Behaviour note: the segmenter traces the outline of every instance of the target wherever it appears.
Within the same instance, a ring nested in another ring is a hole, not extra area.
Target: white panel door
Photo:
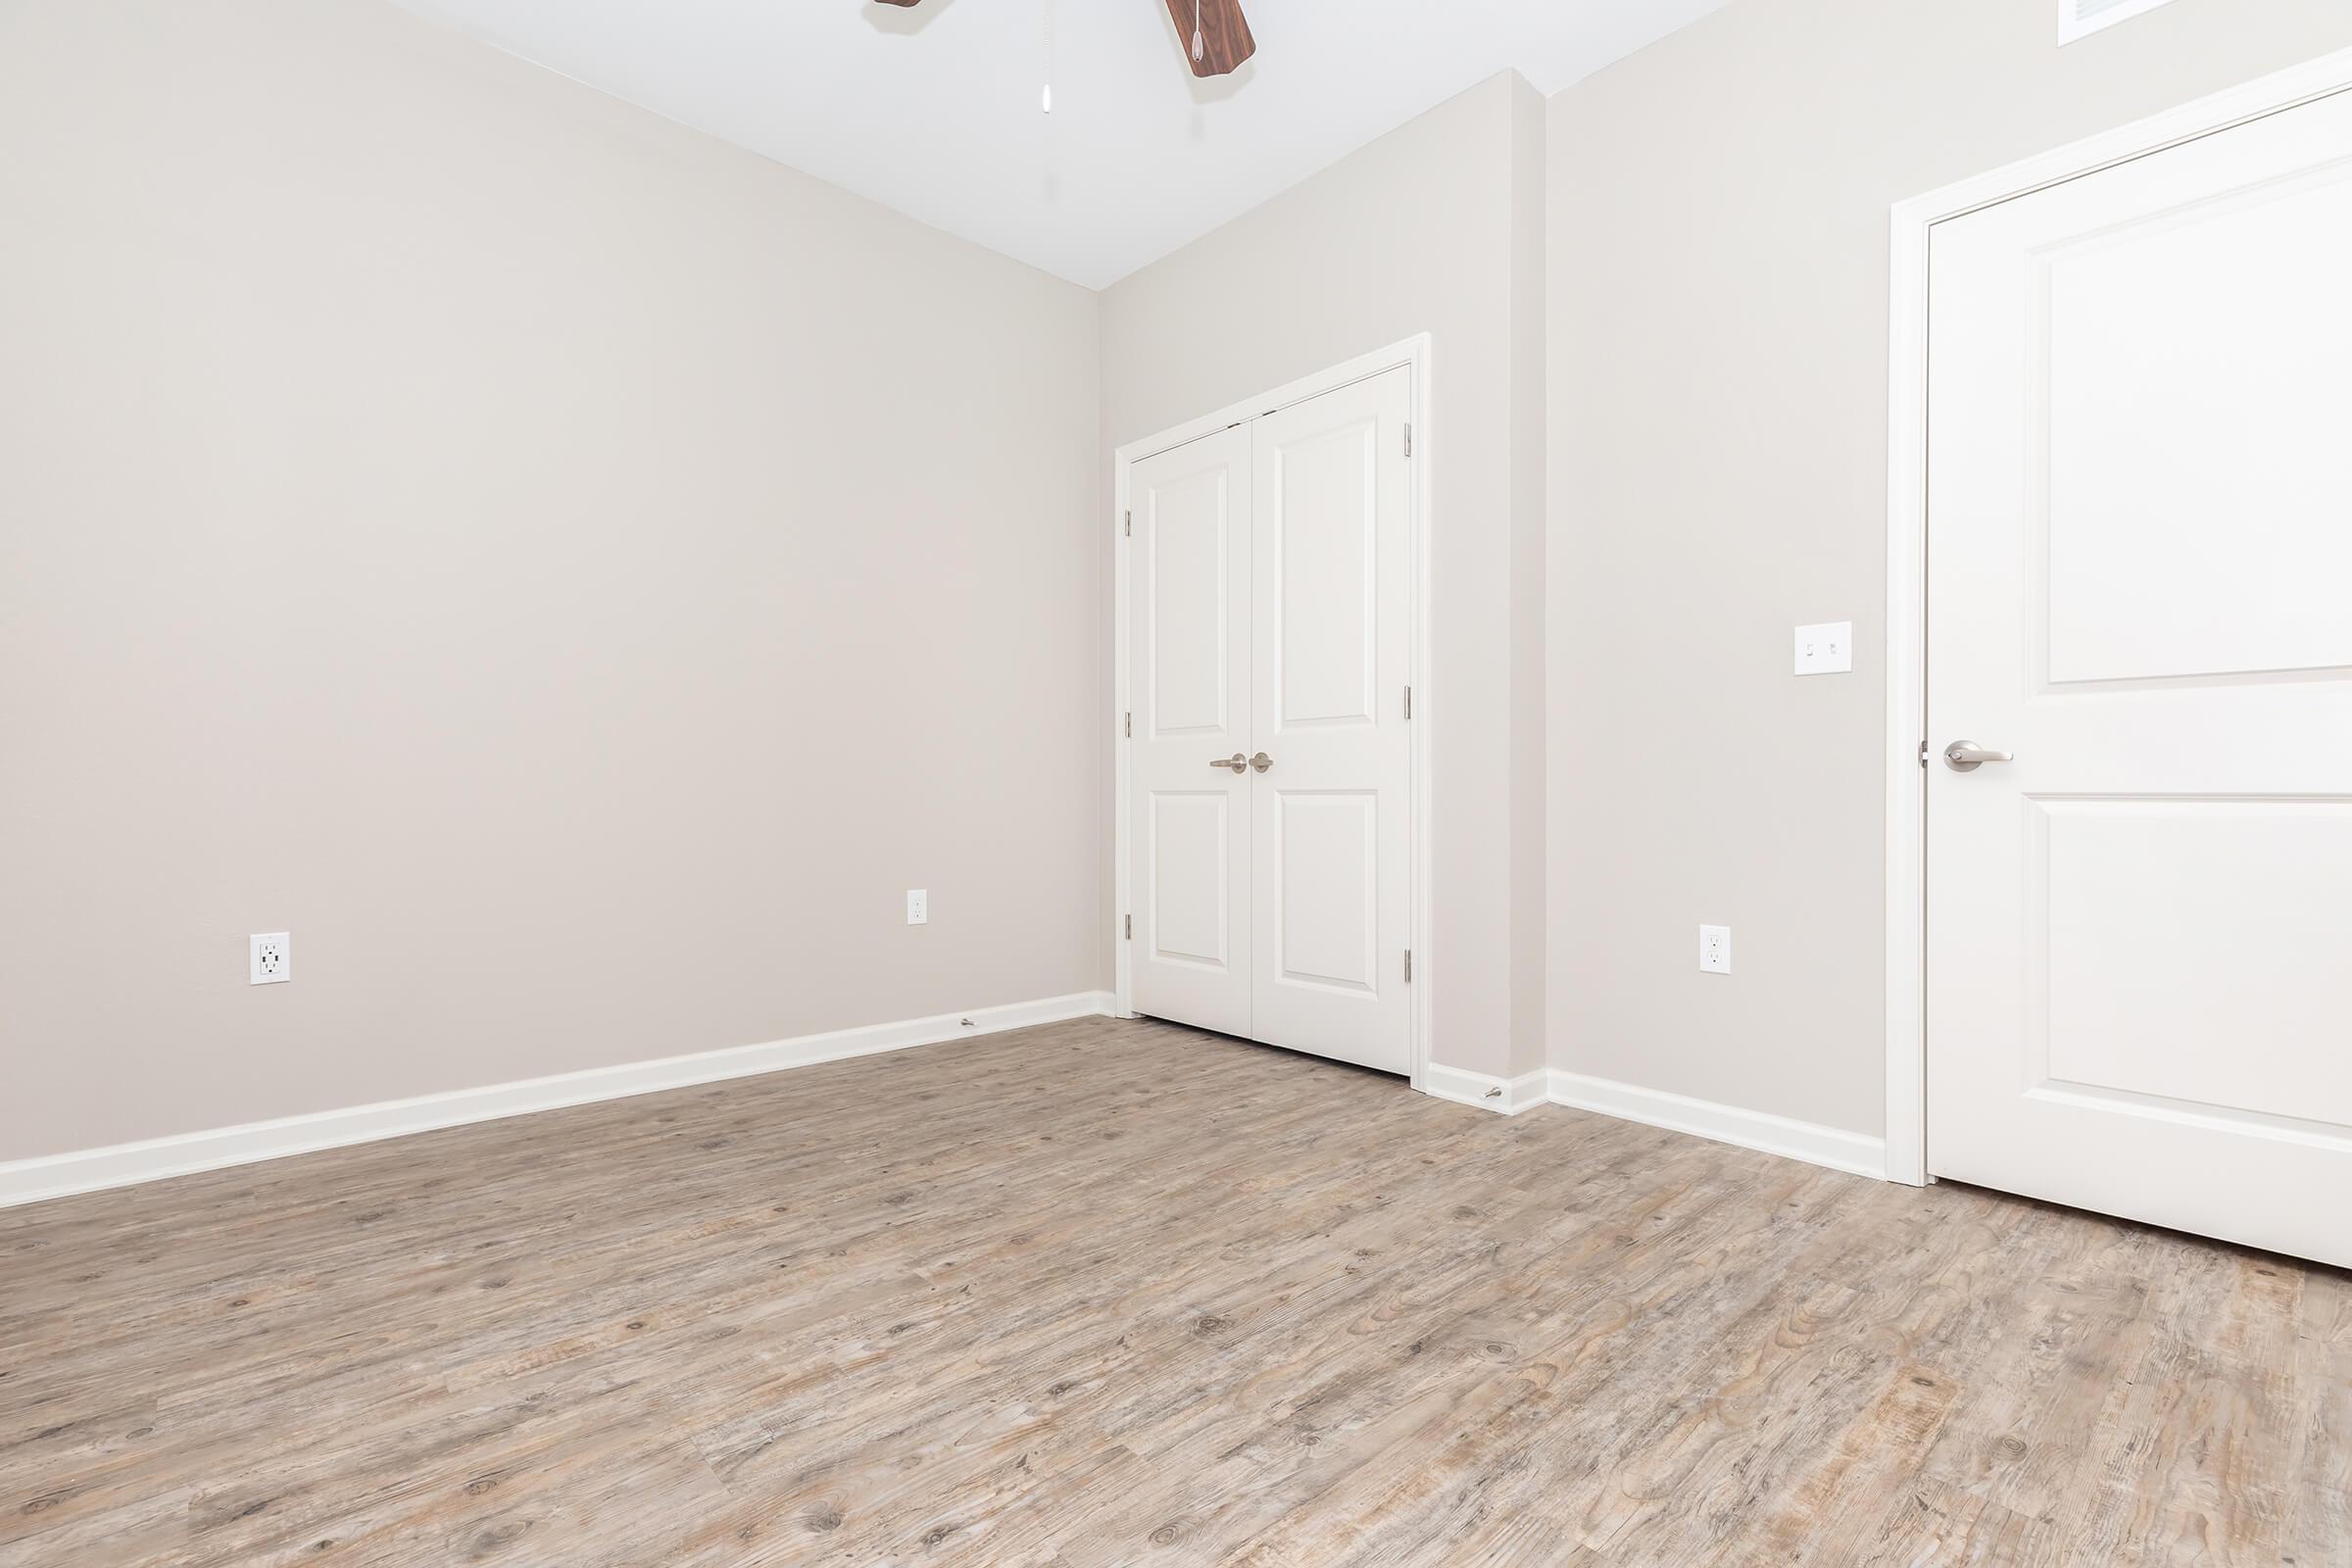
[[[1934,1173],[2328,1261],[2352,1265],[2352,94],[2280,113],[1942,223],[1932,235],[1929,718],[1932,753],[1963,740],[2014,757],[1962,771],[1932,755],[1928,771],[1929,1164]]]
[[[1252,755],[1263,770],[1253,776],[1254,1035],[1262,1041],[1396,1072],[1409,1072],[1410,1042],[1405,968],[1408,940],[1410,743],[1405,709],[1412,628],[1411,506],[1405,444],[1410,406],[1409,369],[1397,368],[1254,420]]]
[[[1231,428],[1133,465],[1130,473],[1130,687],[1129,800],[1132,1002],[1139,1012],[1246,1036],[1251,1030],[1251,775],[1244,759],[1251,749],[1251,473],[1247,426]]]

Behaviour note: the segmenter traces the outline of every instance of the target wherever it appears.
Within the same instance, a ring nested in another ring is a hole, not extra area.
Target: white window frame
[[[2080,16],[2078,0],[2058,0],[2058,42],[2063,47],[2116,24],[2144,14],[2171,2],[2171,0],[2123,0],[2087,18]]]

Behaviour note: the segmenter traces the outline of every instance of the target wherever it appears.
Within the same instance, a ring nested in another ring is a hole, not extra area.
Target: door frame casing
[[[1927,733],[1928,514],[1930,237],[1936,224],[2352,88],[2352,49],[2338,51],[2116,128],[1898,203],[1891,209],[1886,564],[1886,1162],[1887,1179],[1912,1185],[1928,1184],[1926,952],[1928,877],[1926,801],[1930,739]]]
[[[1436,450],[1431,410],[1431,335],[1425,332],[1113,449],[1114,495],[1110,522],[1114,562],[1114,653],[1112,706],[1108,716],[1114,799],[1114,1007],[1119,1017],[1132,1017],[1132,949],[1122,927],[1132,908],[1128,753],[1123,732],[1124,715],[1132,710],[1130,657],[1131,538],[1124,531],[1133,465],[1195,440],[1400,368],[1410,370],[1410,554],[1413,575],[1410,674],[1412,712],[1407,728],[1410,750],[1407,946],[1413,956],[1408,1011],[1410,1083],[1423,1090],[1433,1031],[1436,961],[1432,908],[1432,730],[1438,709],[1431,677],[1431,456]]]

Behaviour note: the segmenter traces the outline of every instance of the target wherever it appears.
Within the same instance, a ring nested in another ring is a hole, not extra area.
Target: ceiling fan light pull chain
[[[1204,40],[1201,24],[1201,0],[1196,0],[1196,26],[1192,41],[1192,58],[1197,63],[1204,59]]]

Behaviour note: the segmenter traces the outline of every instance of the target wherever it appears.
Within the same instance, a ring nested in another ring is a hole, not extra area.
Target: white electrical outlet
[[[250,935],[250,983],[255,985],[284,982],[290,980],[290,933],[279,932]]]
[[[1699,926],[1698,966],[1702,971],[1716,973],[1731,973],[1731,934],[1728,926]]]
[[[927,890],[908,890],[906,894],[906,924],[911,925],[927,924]]]
[[[1850,622],[1809,624],[1795,628],[1793,671],[1798,675],[1852,672],[1852,627]]]

